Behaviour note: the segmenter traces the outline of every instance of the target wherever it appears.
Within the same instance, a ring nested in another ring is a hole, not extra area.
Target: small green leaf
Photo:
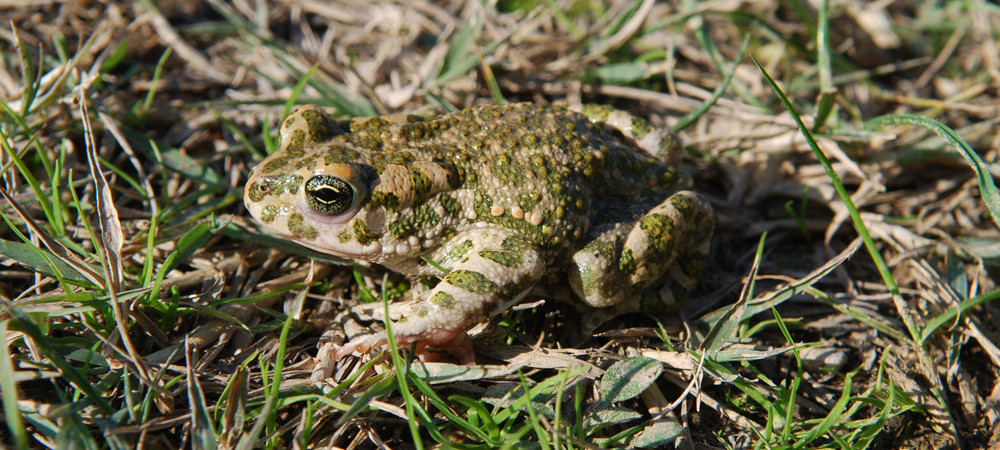
[[[227,185],[222,177],[208,165],[177,148],[171,147],[161,148],[159,143],[148,136],[128,128],[123,128],[123,132],[135,148],[150,158],[159,162],[166,168],[178,173],[207,189],[226,189]]]
[[[188,367],[187,393],[191,417],[191,431],[192,447],[197,448],[208,449],[215,448],[217,443],[214,431],[214,425],[211,418],[200,383],[191,368],[191,363],[189,360]]]
[[[176,256],[174,261],[176,265],[188,260],[195,252],[201,249],[217,230],[213,230],[210,223],[206,222],[202,222],[195,226],[178,240],[175,252]],[[177,266],[175,265],[169,269],[171,270]]]
[[[993,263],[1000,259],[1000,243],[994,237],[962,236],[957,239],[962,244],[962,249],[974,256],[989,260],[994,260]]]
[[[602,379],[600,385],[603,400],[608,403],[618,402],[635,398],[648,388],[662,374],[662,367],[659,362],[649,358],[641,357],[630,357],[616,363],[609,369]]]
[[[949,252],[946,256],[945,261],[946,271],[945,278],[952,289],[962,300],[968,299],[969,287],[968,278],[964,269],[964,265],[960,258]]]
[[[641,419],[644,416],[638,412],[628,408],[611,406],[594,411],[587,415],[584,423],[584,427],[590,435],[607,426],[623,424]]]
[[[230,379],[223,393],[225,400],[225,409],[221,420],[220,447],[234,444],[240,434],[244,429],[248,414],[247,401],[249,388],[248,377],[248,371],[246,367],[240,366]]]
[[[627,84],[644,78],[646,74],[648,65],[640,62],[631,61],[629,62],[611,64],[600,66],[594,72],[598,79],[605,83],[614,84]]]
[[[633,437],[629,445],[638,448],[650,448],[654,447],[658,448],[666,446],[670,444],[682,433],[684,428],[680,423],[671,421],[666,421],[662,422],[657,422],[649,425]]]
[[[67,280],[79,283],[89,283],[88,279],[47,250],[38,248],[28,244],[10,241],[0,240],[0,254],[10,258],[32,270],[53,277],[61,277]]]
[[[438,76],[435,81],[438,86],[443,85],[449,81],[459,76],[463,75],[474,68],[478,62],[478,60],[473,52],[473,31],[471,22],[466,22],[453,36]]]
[[[178,241],[175,251],[167,256],[160,268],[157,272],[152,289],[150,290],[149,297],[150,301],[158,301],[159,299],[161,285],[167,274],[173,270],[181,263],[185,261],[205,244],[218,230],[212,228],[210,223],[206,222],[201,222],[195,226],[181,237]]]

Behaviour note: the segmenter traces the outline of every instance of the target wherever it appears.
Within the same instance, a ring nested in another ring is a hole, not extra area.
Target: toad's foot
[[[432,332],[424,332],[418,335],[393,334],[398,347],[407,347],[416,343],[416,356],[422,360],[436,362],[440,360],[440,355],[427,349],[428,345],[435,346],[456,358],[461,364],[470,365],[475,364],[475,356],[471,339],[463,328],[448,330],[437,329]],[[384,332],[355,339],[336,350],[334,358],[338,360],[350,354],[357,353],[364,353],[374,349],[388,349],[388,339]]]

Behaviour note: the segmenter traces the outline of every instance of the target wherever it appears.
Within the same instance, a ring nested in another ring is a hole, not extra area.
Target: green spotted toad
[[[407,275],[438,275],[442,280],[423,294],[416,312],[393,324],[394,337],[403,345],[415,344],[422,354],[426,345],[440,346],[466,364],[475,361],[466,329],[520,301],[540,280],[553,281],[564,275],[581,301],[593,307],[632,305],[647,311],[649,303],[680,301],[693,286],[706,256],[714,224],[714,214],[705,198],[685,189],[686,180],[675,169],[679,146],[675,137],[623,112],[600,107],[563,107],[523,103],[497,106],[479,106],[431,118],[403,115],[335,120],[315,106],[300,106],[282,123],[280,148],[253,170],[245,187],[245,204],[250,213],[269,230],[306,247],[337,256],[368,260]],[[338,350],[337,357],[385,345],[385,333],[354,340]]]

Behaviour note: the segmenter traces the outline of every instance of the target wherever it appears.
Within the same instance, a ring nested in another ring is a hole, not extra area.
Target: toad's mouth
[[[366,247],[360,248],[351,248],[343,246],[334,246],[324,245],[324,242],[310,242],[302,241],[300,237],[287,232],[274,230],[274,233],[288,241],[300,246],[323,254],[340,258],[351,259],[361,259],[370,260],[378,255],[381,245],[377,241]]]

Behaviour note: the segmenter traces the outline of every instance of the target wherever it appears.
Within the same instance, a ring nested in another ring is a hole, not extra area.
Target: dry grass
[[[154,3],[0,0],[1,29],[0,208],[7,225],[0,225],[0,377],[6,441],[16,446],[154,447],[209,446],[419,448],[439,442],[472,448],[512,445],[565,448],[671,443],[682,448],[841,447],[973,448],[1000,445],[1000,355],[996,299],[1000,234],[987,206],[1000,152],[1000,8],[989,2],[837,1],[824,13],[795,1],[642,2],[556,1],[442,2],[178,1]],[[332,362],[328,355],[346,336],[361,333],[380,303],[358,305],[374,289],[403,291],[406,281],[375,268],[345,265],[262,235],[241,209],[244,175],[276,142],[275,129],[290,103],[317,103],[349,116],[470,106],[499,100],[610,104],[678,130],[689,150],[684,165],[718,212],[711,262],[682,323],[629,316],[606,323],[593,338],[572,327],[578,313],[563,304],[532,303],[476,329],[481,368],[393,363]],[[749,55],[780,83],[860,212],[855,218],[803,133]],[[985,171],[974,172],[953,142],[934,134],[935,122],[951,128],[985,161]],[[922,126],[865,123],[885,114],[912,114],[928,121]],[[613,386],[636,389],[635,395],[613,394]]]

